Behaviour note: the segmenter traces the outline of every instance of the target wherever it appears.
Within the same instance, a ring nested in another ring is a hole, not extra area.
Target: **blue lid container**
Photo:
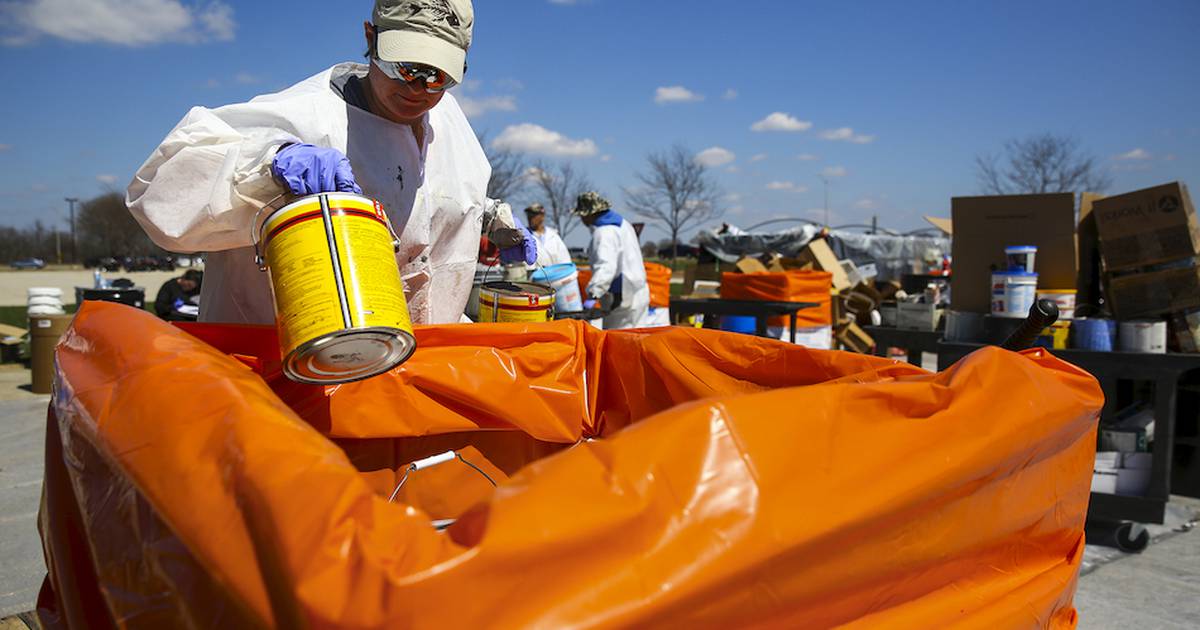
[[[724,331],[734,332],[752,335],[756,333],[756,318],[753,316],[729,315],[725,315],[720,317],[720,329]]]
[[[564,279],[577,271],[575,263],[567,262],[538,268],[530,274],[530,281],[546,283],[553,282]]]

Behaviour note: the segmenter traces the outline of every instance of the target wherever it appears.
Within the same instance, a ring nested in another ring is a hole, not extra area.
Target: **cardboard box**
[[[1103,267],[1102,266],[1099,245],[1099,237],[1095,217],[1092,211],[1094,202],[1104,196],[1094,193],[1085,192],[1081,195],[1077,235],[1078,249],[1078,264],[1076,305],[1099,305]]]
[[[1039,275],[1039,289],[1072,289],[1076,287],[1077,271],[1075,207],[1074,195],[1070,193],[1053,194],[974,197],[957,197],[952,199],[953,241],[952,308],[958,311],[990,313],[991,272],[1006,267],[1005,247],[1017,245],[1038,246],[1035,268]]]
[[[1200,255],[1200,226],[1186,186],[1177,182],[1096,200],[1093,207],[1105,270],[1109,272],[1136,268]]]
[[[769,270],[762,262],[755,258],[749,257],[744,257],[735,262],[735,267],[739,273],[751,273],[766,272]]]
[[[1108,284],[1108,294],[1109,305],[1117,319],[1123,320],[1170,314],[1200,308],[1200,267],[1194,266],[1113,277]]]
[[[1173,351],[1185,353],[1200,353],[1200,310],[1197,311],[1173,313],[1168,321],[1170,341],[1175,342],[1172,346]]]
[[[897,306],[897,312],[896,327],[900,329],[927,331],[936,331],[942,313],[934,304],[901,302]]]
[[[862,354],[868,354],[875,346],[874,339],[855,323],[850,323],[837,332],[837,340],[848,350]]]
[[[817,270],[832,273],[832,285],[835,292],[840,292],[853,286],[832,250],[824,239],[812,239],[800,254],[799,260],[804,263],[811,263]]]

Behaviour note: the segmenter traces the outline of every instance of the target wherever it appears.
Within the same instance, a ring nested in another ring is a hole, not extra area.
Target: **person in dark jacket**
[[[202,283],[203,275],[201,271],[189,268],[181,277],[170,279],[162,285],[155,301],[155,312],[159,317],[168,321],[196,321],[198,310],[195,301],[199,294]]]

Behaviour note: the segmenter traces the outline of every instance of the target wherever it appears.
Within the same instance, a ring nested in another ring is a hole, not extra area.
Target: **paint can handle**
[[[269,209],[274,209],[274,204],[285,196],[288,193],[284,192],[279,194],[262,207],[255,213],[254,218],[250,227],[250,236],[255,252],[255,262],[260,272],[265,272],[267,268],[265,261],[260,250],[259,227],[259,220],[263,212]]]

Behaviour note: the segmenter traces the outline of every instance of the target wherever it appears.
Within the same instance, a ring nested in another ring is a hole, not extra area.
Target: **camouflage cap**
[[[524,209],[526,214],[544,214],[545,210],[543,204],[535,202],[529,206]]]
[[[601,196],[598,192],[592,191],[582,193],[578,196],[573,213],[580,216],[588,216],[609,210],[612,207],[608,200]]]
[[[466,51],[470,47],[474,22],[472,0],[376,0],[371,20],[378,30],[376,55],[384,61],[419,63],[439,69],[451,76],[456,83],[462,83],[466,65]]]

